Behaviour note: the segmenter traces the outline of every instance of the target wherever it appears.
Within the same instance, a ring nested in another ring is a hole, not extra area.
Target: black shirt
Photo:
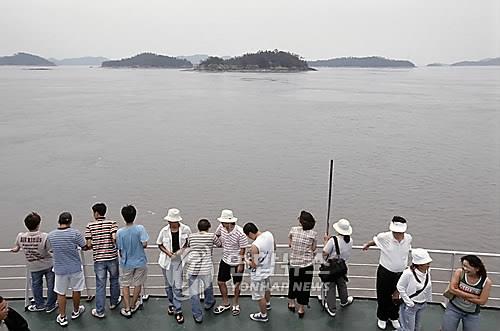
[[[177,252],[180,248],[179,233],[179,231],[175,232],[171,232],[172,240],[172,251],[173,253]]]

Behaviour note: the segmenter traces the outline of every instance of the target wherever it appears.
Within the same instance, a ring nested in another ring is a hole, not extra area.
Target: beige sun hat
[[[390,231],[399,233],[403,233],[406,232],[407,228],[407,224],[406,219],[400,216],[394,216],[391,222],[389,227]]]
[[[346,219],[340,219],[339,221],[333,224],[333,227],[336,232],[342,235],[351,235],[352,233],[352,228],[349,221]]]
[[[432,262],[432,259],[426,249],[420,248],[414,248],[416,249],[412,249],[411,253],[412,257],[412,263],[416,265],[421,265],[426,264]]]
[[[239,218],[234,217],[233,215],[233,211],[228,209],[225,209],[221,211],[221,216],[216,219],[222,223],[236,223],[238,219]]]
[[[180,222],[182,219],[181,215],[180,217],[180,212],[179,210],[175,208],[172,208],[168,210],[167,214],[164,218],[165,221],[174,222]]]

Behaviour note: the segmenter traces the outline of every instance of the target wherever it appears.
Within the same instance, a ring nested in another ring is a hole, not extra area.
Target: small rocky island
[[[201,62],[196,68],[196,70],[205,71],[228,71],[251,72],[296,72],[314,70],[314,69],[309,68],[306,61],[302,60],[300,56],[287,52],[276,50],[272,51],[260,51],[256,53],[249,53],[241,56],[225,59],[218,57],[211,57]]]
[[[159,55],[152,53],[142,53],[137,55],[130,58],[120,59],[122,60],[105,61],[102,63],[102,67],[111,68],[192,68],[192,63],[184,59],[178,59],[178,58],[161,55]]]
[[[55,64],[42,57],[26,53],[21,52],[10,56],[0,57],[0,65],[19,66],[40,66],[44,67],[55,66]]]
[[[450,65],[452,66],[500,66],[500,57],[498,58],[492,58],[484,59],[477,61],[465,61],[457,62]]]
[[[308,65],[316,67],[346,67],[369,68],[413,68],[416,66],[412,62],[405,60],[397,60],[389,59],[382,57],[374,56],[369,57],[349,57],[335,58],[327,60],[308,61]]]

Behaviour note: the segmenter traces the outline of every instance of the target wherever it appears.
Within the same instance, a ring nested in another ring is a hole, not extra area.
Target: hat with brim
[[[172,208],[168,210],[167,214],[164,218],[165,221],[172,222],[180,222],[182,219],[181,215],[180,217],[180,212],[179,210],[175,208]]]
[[[346,219],[340,219],[339,221],[333,224],[333,227],[335,231],[341,235],[351,235],[352,233],[352,227],[350,226],[350,222]]]
[[[222,209],[221,216],[216,219],[222,223],[236,223],[238,219],[239,218],[234,217],[233,214],[232,210],[225,210],[227,209],[223,210]]]
[[[420,265],[427,264],[433,261],[429,254],[425,249],[419,248],[414,248],[416,249],[412,249],[411,253],[412,257],[412,263],[416,265]]]
[[[395,232],[402,233],[406,232],[407,228],[407,225],[406,220],[402,217],[398,216],[394,216],[391,222],[389,227],[390,231]]]

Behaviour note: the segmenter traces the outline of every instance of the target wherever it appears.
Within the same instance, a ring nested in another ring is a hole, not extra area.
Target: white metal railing
[[[433,301],[442,303],[446,300],[442,295],[454,270],[459,264],[459,258],[464,255],[474,254],[483,259],[488,270],[488,276],[494,282],[487,306],[491,307],[500,308],[500,254],[462,251],[435,250],[428,249],[433,258],[432,269]],[[353,253],[349,265],[349,294],[357,297],[370,298],[375,298],[375,274],[378,263],[378,249],[374,247],[370,248],[368,252],[362,252],[362,246],[353,246]],[[27,307],[31,296],[30,275],[24,264],[6,264],[0,266],[0,294],[7,297],[24,298]],[[276,254],[276,265],[273,277],[273,295],[285,295],[288,288],[288,245],[278,243]],[[156,262],[149,262],[148,280],[144,288],[144,299],[151,295],[164,296],[164,288],[163,277]],[[93,266],[91,255],[85,252],[81,252],[82,261],[86,283],[86,289],[85,293],[89,299],[93,298],[95,291],[95,272],[87,270]],[[320,295],[321,283],[317,275],[317,265],[311,291],[313,295]],[[242,286],[242,295],[249,294],[248,282],[244,279]],[[321,246],[318,246],[318,251],[314,264],[322,263]],[[147,253],[155,253],[155,260],[158,252],[157,246],[147,246]],[[218,261],[217,256],[217,250],[215,250],[214,263],[214,270],[217,270]],[[12,254],[9,249],[0,249],[0,254]],[[218,289],[217,282],[213,283],[217,295]],[[11,271],[17,271],[13,275]]]

